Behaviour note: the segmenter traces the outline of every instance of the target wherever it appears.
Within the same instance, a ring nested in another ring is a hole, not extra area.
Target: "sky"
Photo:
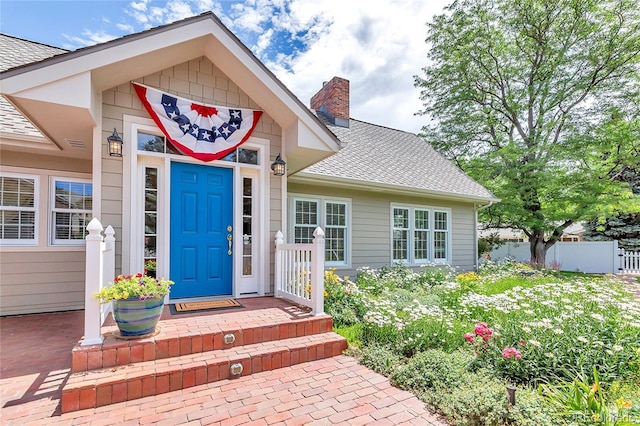
[[[33,41],[71,50],[103,42],[209,11],[216,13],[227,27],[307,106],[311,97],[322,87],[322,83],[336,76],[350,80],[350,105],[352,118],[397,129],[418,133],[428,118],[415,115],[422,107],[419,88],[414,87],[414,78],[427,63],[427,24],[435,14],[441,14],[450,0],[188,0],[161,1],[157,0],[88,0],[62,1],[0,0],[0,32]]]

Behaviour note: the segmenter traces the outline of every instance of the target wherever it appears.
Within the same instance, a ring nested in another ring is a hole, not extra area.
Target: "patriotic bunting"
[[[194,102],[190,100],[167,94],[153,88],[132,82],[136,92],[149,114],[168,139],[172,142],[174,146],[184,154],[207,162],[222,158],[246,141],[250,137],[263,111],[208,105]]]

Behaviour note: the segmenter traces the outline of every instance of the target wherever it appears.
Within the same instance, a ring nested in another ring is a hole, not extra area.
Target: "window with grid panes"
[[[337,262],[346,263],[346,246],[347,224],[347,207],[346,203],[332,202],[325,202],[325,261],[330,262]]]
[[[392,245],[393,261],[408,261],[409,259],[408,255],[409,251],[409,226],[410,222],[409,217],[410,210],[407,208],[393,208],[393,230]]]
[[[314,200],[299,200],[295,200],[294,215],[295,219],[294,226],[294,243],[310,243],[314,240],[313,233],[315,228],[319,226],[318,216],[319,202]]]
[[[92,185],[89,181],[73,180],[58,178],[52,178],[52,204],[51,208],[52,228],[52,240],[54,244],[82,244],[87,232],[86,228],[92,216]]]
[[[294,199],[293,205],[294,223],[294,243],[313,243],[313,233],[318,225],[325,231],[325,260],[327,265],[344,265],[348,263],[349,202],[344,201],[317,199]]]
[[[0,176],[0,243],[11,244],[36,244],[36,222],[37,204],[36,200],[38,181],[38,177],[16,174],[4,174]]]
[[[449,229],[448,228],[448,213],[443,211],[434,211],[434,260],[442,260],[447,258],[448,247],[447,246]]]
[[[394,261],[413,263],[424,263],[430,261],[444,261],[448,260],[449,244],[449,212],[409,206],[392,206],[392,257]]]

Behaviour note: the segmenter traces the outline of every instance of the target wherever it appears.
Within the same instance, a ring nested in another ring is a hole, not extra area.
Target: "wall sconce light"
[[[107,138],[108,146],[108,151],[110,156],[122,157],[122,153],[123,141],[117,131],[115,127],[112,134]]]
[[[285,173],[285,169],[286,163],[282,159],[280,155],[281,154],[278,154],[274,162],[272,163],[271,168],[273,171],[275,176],[283,176]]]

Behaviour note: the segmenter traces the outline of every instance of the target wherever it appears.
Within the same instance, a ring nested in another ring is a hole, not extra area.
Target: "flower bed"
[[[600,398],[605,411],[598,414],[599,418],[614,422],[624,419],[640,419],[640,306],[614,277],[564,277],[557,272],[533,271],[529,274],[520,274],[526,265],[486,263],[477,273],[455,274],[451,268],[429,265],[416,272],[400,266],[378,271],[368,269],[360,270],[355,282],[339,278],[332,272],[327,273],[325,284],[327,291],[325,311],[333,315],[337,330],[350,339],[351,346],[361,346],[362,362],[389,376],[396,385],[413,391],[433,408],[449,417],[454,424],[562,424],[565,420],[557,403],[559,389],[577,389],[567,384],[599,382],[602,391]],[[574,424],[593,424],[593,413],[586,408],[578,413],[572,410]],[[510,408],[507,403],[506,384],[518,385],[517,404]],[[447,379],[448,375],[463,377],[461,381],[454,383]],[[481,402],[475,406],[465,404],[466,400]],[[479,381],[487,392],[476,390]],[[434,375],[434,379],[427,383],[423,379]],[[486,412],[483,418],[478,410]]]

